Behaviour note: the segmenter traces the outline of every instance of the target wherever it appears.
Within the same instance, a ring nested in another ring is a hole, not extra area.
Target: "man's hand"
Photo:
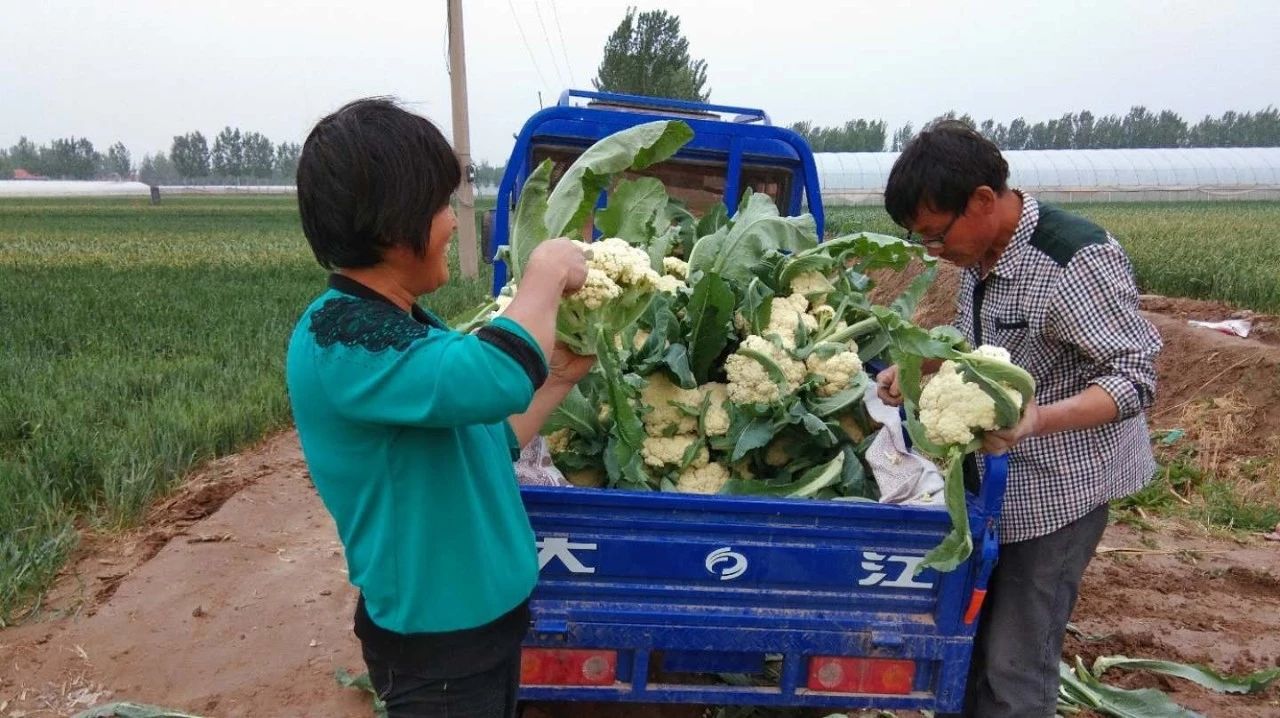
[[[1041,416],[1040,408],[1033,398],[1027,405],[1019,422],[1013,427],[1007,429],[995,431],[984,432],[982,448],[985,453],[996,455],[1006,453],[1025,438],[1038,435],[1040,431]]]
[[[575,385],[587,375],[596,362],[596,357],[580,355],[573,352],[561,342],[557,341],[549,360],[549,381],[562,383],[570,386]]]
[[[903,402],[898,376],[899,370],[898,365],[892,365],[879,373],[876,377],[878,398],[889,406],[900,406]]]

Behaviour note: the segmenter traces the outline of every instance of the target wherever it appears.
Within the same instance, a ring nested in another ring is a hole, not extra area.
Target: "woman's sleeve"
[[[474,334],[464,334],[441,328],[425,327],[403,349],[393,346],[374,352],[360,346],[317,349],[323,354],[317,362],[325,392],[338,413],[354,421],[433,428],[496,423],[527,410],[536,389],[547,379],[547,361],[534,339],[519,323],[500,317]]]

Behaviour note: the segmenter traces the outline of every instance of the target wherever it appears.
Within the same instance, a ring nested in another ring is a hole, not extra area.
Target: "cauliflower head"
[[[691,466],[679,475],[676,485],[676,491],[688,493],[713,494],[718,493],[730,477],[730,470],[720,463],[707,463],[701,466]]]
[[[794,348],[797,327],[803,323],[810,333],[818,328],[818,319],[807,311],[809,303],[803,294],[792,294],[786,297],[775,297],[771,299],[770,322],[763,332],[765,336],[776,335],[786,348]]]
[[[792,293],[807,297],[814,305],[824,305],[826,301],[826,294],[835,288],[822,273],[814,271],[799,274],[791,280],[790,289]]]
[[[644,312],[657,288],[659,276],[652,270],[647,252],[632,246],[622,239],[614,237],[590,243],[575,242],[587,255],[587,275],[582,288],[562,300],[557,319],[557,337],[578,354],[593,355],[597,353],[596,343],[601,336],[609,337],[630,325]]]
[[[922,389],[919,402],[919,417],[926,430],[926,434],[930,441],[945,445],[953,444],[966,445],[975,439],[975,430],[992,430],[997,428],[995,402],[979,385],[966,381],[954,361],[946,361]]]
[[[642,419],[647,433],[653,436],[659,436],[667,433],[690,434],[696,433],[698,418],[685,413],[676,403],[693,408],[699,407],[703,396],[697,389],[686,390],[673,383],[663,373],[655,373],[646,377],[647,384],[640,392],[640,402],[649,409]]]
[[[776,403],[786,395],[793,394],[805,377],[805,365],[791,357],[787,351],[761,336],[749,335],[741,344],[738,352],[733,353],[726,359],[725,368],[728,379],[727,392],[729,400],[735,404]],[[781,386],[772,377],[764,365],[751,356],[741,353],[742,349],[751,350],[769,359],[781,369],[784,379]]]
[[[671,437],[651,436],[645,437],[641,452],[646,465],[657,468],[682,465],[684,453],[698,440],[697,436],[687,435],[677,435]],[[706,446],[702,446],[690,467],[704,466],[709,462],[709,452]]]
[[[849,387],[854,378],[862,371],[862,364],[855,346],[851,350],[839,352],[825,359],[816,354],[811,354],[806,360],[806,366],[810,372],[822,376],[824,381],[817,389],[817,395],[824,397],[830,397]]]
[[[947,360],[922,389],[919,404],[919,417],[929,440],[941,444],[968,444],[974,440],[977,431],[991,431],[1010,424],[1001,424],[1002,411],[1025,408],[1025,402],[1034,397],[1035,380],[1028,372],[1012,363],[1009,352],[1001,347],[984,345],[961,359],[964,364],[997,384],[1005,397],[988,395],[981,385],[967,380],[959,362]]]
[[[729,399],[727,384],[716,382],[709,382],[698,387],[704,396],[710,397],[706,414],[704,420],[705,433],[709,436],[720,436],[728,433],[730,418],[725,406]]]

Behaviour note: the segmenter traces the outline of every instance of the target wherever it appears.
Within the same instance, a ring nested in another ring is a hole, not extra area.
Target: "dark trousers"
[[[1100,541],[1107,522],[1108,508],[1106,503],[1072,523],[1045,536],[1001,546],[999,560],[991,578],[977,636],[968,680],[963,716],[975,718],[1050,718],[1056,715],[1060,659],[1066,627],[1075,604],[1083,574]]]
[[[473,674],[450,678],[429,678],[415,672],[413,666],[400,664],[390,657],[378,655],[366,644],[363,648],[365,660],[375,692],[386,705],[388,718],[515,718],[520,674],[520,650],[518,645],[510,656],[492,668]]]

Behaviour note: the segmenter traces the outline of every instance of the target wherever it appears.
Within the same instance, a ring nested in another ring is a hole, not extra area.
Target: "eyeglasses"
[[[962,212],[955,215],[949,223],[945,226],[941,232],[935,235],[928,236],[918,235],[909,230],[904,239],[908,242],[921,245],[943,244],[947,235],[958,220],[964,213]]]

